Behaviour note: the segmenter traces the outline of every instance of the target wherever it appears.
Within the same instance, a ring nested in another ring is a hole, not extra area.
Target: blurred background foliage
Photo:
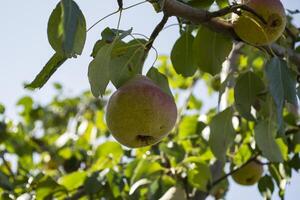
[[[169,84],[176,99],[180,115],[178,122],[172,133],[161,142],[153,146],[137,149],[130,149],[123,147],[112,138],[107,128],[104,120],[106,103],[111,93],[110,89],[101,99],[95,99],[90,92],[85,92],[78,96],[72,97],[65,96],[63,86],[58,83],[54,85],[57,92],[48,104],[41,105],[29,96],[22,97],[17,103],[19,113],[18,118],[13,120],[6,117],[4,105],[0,105],[0,199],[59,199],[186,199],[186,192],[192,197],[203,194],[208,194],[218,199],[224,196],[229,187],[228,178],[225,174],[245,163],[254,156],[261,155],[261,151],[257,146],[254,136],[254,122],[245,120],[235,110],[229,110],[233,115],[228,119],[233,122],[233,131],[234,143],[229,146],[229,150],[224,152],[225,166],[220,175],[214,173],[214,167],[217,162],[211,147],[209,137],[209,124],[211,129],[220,127],[228,118],[217,115],[218,107],[203,109],[202,95],[215,95],[225,83],[221,83],[219,78],[205,73],[196,73],[193,77],[185,78],[175,72],[167,56],[160,56],[157,68],[168,77]],[[284,162],[270,162],[262,156],[258,157],[265,170],[264,175],[258,183],[258,188],[263,197],[270,197],[276,186],[279,190],[279,196],[283,197],[286,184],[294,170],[298,171],[300,167],[300,133],[297,125],[299,117],[291,112],[284,111],[284,120],[290,131],[285,140],[280,138],[275,140]],[[265,62],[265,57],[249,47],[243,47],[239,56],[237,72],[232,76],[235,83],[244,73],[246,66],[250,66],[256,76],[262,77],[261,69]],[[234,95],[229,93],[228,98],[229,106],[234,102]],[[266,104],[270,103],[271,99],[266,97],[260,101]],[[215,116],[219,116],[219,123]]]

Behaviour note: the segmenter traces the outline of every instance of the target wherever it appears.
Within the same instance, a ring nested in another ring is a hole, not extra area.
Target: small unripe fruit
[[[210,84],[213,90],[218,91],[221,89],[221,79],[219,74],[218,74],[214,76],[211,80]]]
[[[256,161],[251,161],[251,162],[244,166],[234,173],[232,175],[233,180],[237,183],[241,185],[253,185],[258,182],[261,177],[263,172],[263,168],[261,164],[260,164]]]
[[[146,146],[154,144],[158,142],[171,131],[175,124],[177,117],[177,109],[173,98],[164,92],[151,80],[145,76],[137,75],[119,88],[111,97],[108,103],[106,115],[106,121],[109,129],[116,140],[122,144],[128,147],[134,148]]]
[[[266,45],[270,44],[274,42],[281,36],[285,29],[286,23],[286,17],[284,8],[280,0],[244,0],[245,5],[251,8],[260,16],[264,19],[266,23],[262,22],[262,20],[257,17],[253,14],[247,11],[242,11],[242,15],[234,22],[234,29],[237,35],[243,40],[253,45],[259,46]]]

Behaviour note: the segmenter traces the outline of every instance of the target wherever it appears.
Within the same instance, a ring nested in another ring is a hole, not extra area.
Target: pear
[[[263,172],[263,168],[261,164],[260,164],[256,161],[251,161],[251,162],[244,166],[234,173],[232,175],[233,180],[237,183],[241,185],[247,185],[245,186],[252,185],[253,185],[258,182],[261,177]]]
[[[117,90],[110,98],[107,106],[106,117],[107,126],[115,139],[120,143],[127,147],[134,148],[142,147],[154,144],[158,142],[172,130],[176,122],[177,116],[177,109],[173,97],[172,97],[166,93],[150,79],[142,75],[136,75]]]
[[[247,11],[242,11],[242,15],[235,21],[233,25],[235,33],[244,41],[250,44],[257,46],[261,46],[270,44],[276,41],[283,33],[285,29],[286,23],[286,17],[284,8],[280,0],[245,0],[241,2],[254,10],[255,12],[265,20],[265,23],[253,14]]]

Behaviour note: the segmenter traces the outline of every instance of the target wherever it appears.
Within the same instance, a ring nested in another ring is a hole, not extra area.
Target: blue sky
[[[75,95],[84,90],[89,89],[87,74],[88,65],[91,60],[89,55],[95,42],[99,37],[102,30],[106,27],[116,27],[117,23],[117,16],[114,16],[102,22],[89,32],[83,55],[78,58],[68,61],[60,68],[46,85],[41,90],[33,92],[26,91],[23,87],[23,83],[31,81],[52,55],[53,51],[48,43],[46,30],[47,26],[48,17],[58,1],[50,0],[29,0],[23,1],[17,0],[1,1],[0,12],[0,23],[1,27],[0,36],[0,102],[6,105],[7,109],[7,113],[10,117],[14,117],[16,112],[15,105],[17,99],[24,95],[30,95],[42,102],[48,102],[54,93],[53,86],[53,82],[59,82],[63,84],[69,95]],[[140,6],[123,12],[121,24],[121,29],[127,29],[134,27],[134,32],[149,35],[161,18],[161,14],[155,14],[153,10],[149,4],[144,4]],[[77,1],[85,15],[88,26],[117,8],[116,0],[92,1]],[[163,31],[159,36],[154,45],[160,54],[169,54],[171,48],[178,36],[177,30],[174,26]],[[261,199],[256,187],[243,187],[232,183],[227,198],[231,200],[240,199],[246,200]],[[287,188],[287,200],[297,199],[300,194],[299,186],[300,182],[300,176],[295,174],[290,184]],[[297,8],[300,9],[300,0],[284,0],[282,1],[286,8],[293,10]],[[151,52],[146,64],[146,66],[151,64],[155,58],[155,53]],[[142,1],[140,0],[125,0],[126,4],[129,5]],[[300,26],[300,15],[298,15],[295,21]],[[207,99],[202,99],[207,103],[212,101]],[[168,24],[175,23],[174,18]]]

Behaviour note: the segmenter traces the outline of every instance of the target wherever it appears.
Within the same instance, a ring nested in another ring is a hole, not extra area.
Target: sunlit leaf
[[[78,5],[72,0],[63,0],[58,3],[56,7],[53,11],[49,19],[48,24],[48,38],[49,42],[54,50],[62,56],[67,57],[74,57],[81,54],[85,43],[86,37],[86,24],[84,16]]]
[[[57,53],[55,53],[46,64],[40,72],[30,84],[25,85],[26,88],[33,89],[40,88],[44,86],[44,85],[50,78],[55,72],[67,59],[65,56],[60,55]]]
[[[195,168],[188,171],[188,182],[193,186],[202,191],[207,191],[207,187],[211,180],[211,173],[209,168],[206,164],[202,163],[197,163]]]
[[[77,171],[79,172],[74,172],[70,174],[65,175],[61,177],[58,179],[58,183],[63,186],[69,191],[77,188],[81,186],[84,182],[86,178],[87,174],[85,171]]]

